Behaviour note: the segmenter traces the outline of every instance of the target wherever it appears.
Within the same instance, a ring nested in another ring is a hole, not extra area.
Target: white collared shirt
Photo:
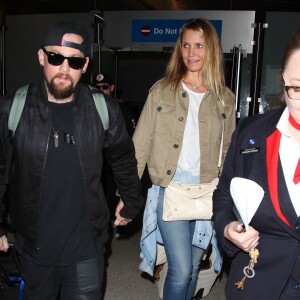
[[[289,111],[287,107],[286,107],[277,125],[277,129],[281,132],[281,136],[279,154],[282,165],[284,176],[289,194],[293,205],[298,217],[300,214],[300,183],[295,185],[293,181],[294,174],[298,161],[300,157],[300,144],[294,139],[292,137],[288,129],[289,121],[288,122],[289,115]]]

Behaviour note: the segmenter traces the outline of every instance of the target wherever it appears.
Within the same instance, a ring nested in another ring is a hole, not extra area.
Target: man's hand
[[[124,226],[128,224],[128,223],[132,221],[133,220],[125,218],[120,215],[121,210],[124,208],[124,204],[120,197],[120,200],[116,208],[115,215],[116,218],[114,222],[114,226]]]
[[[0,239],[0,251],[2,251],[7,252],[9,248],[9,245],[7,239],[5,235],[3,235]]]
[[[258,245],[259,237],[259,232],[252,227],[250,225],[248,231],[244,231],[243,228],[242,224],[236,221],[230,223],[225,227],[224,232],[224,236],[238,247],[244,251],[249,252],[252,248],[257,246]]]

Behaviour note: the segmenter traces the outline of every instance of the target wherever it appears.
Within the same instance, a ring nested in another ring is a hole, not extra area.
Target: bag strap
[[[19,122],[25,104],[26,96],[28,91],[29,85],[25,85],[17,89],[17,90],[13,99],[8,121],[8,127],[12,132],[14,136],[14,134]],[[92,92],[93,99],[97,110],[105,130],[109,127],[109,116],[107,107],[104,96],[95,88],[89,85],[89,87]]]
[[[88,85],[90,89],[91,90],[95,105],[105,130],[109,127],[109,116],[107,107],[105,99],[103,94],[98,92],[100,91],[92,86]]]
[[[14,97],[9,115],[8,123],[8,127],[12,132],[13,136],[14,134],[20,119],[25,103],[27,93],[29,85],[27,85],[17,89],[17,90]]]
[[[224,137],[225,125],[225,121],[223,117],[222,124],[222,132],[220,146],[219,156],[218,165],[218,172],[217,177],[220,177],[221,172],[222,156],[223,149]],[[224,102],[222,99],[221,102],[224,108]]]

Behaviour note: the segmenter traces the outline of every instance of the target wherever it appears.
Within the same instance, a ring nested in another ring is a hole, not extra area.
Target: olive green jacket
[[[150,91],[139,120],[133,137],[138,165],[139,176],[141,177],[147,164],[150,177],[153,184],[165,187],[169,184],[176,170],[182,145],[185,126],[188,112],[189,98],[187,93],[181,85],[175,90],[163,85],[164,78],[154,84]],[[225,127],[224,136],[223,157],[223,161],[227,152],[231,137],[236,124],[234,94],[228,89],[226,89],[226,95],[222,103],[212,91],[206,92],[200,106],[199,113],[200,155],[200,179],[201,183],[206,183],[217,177],[220,146],[222,132],[223,120]]]

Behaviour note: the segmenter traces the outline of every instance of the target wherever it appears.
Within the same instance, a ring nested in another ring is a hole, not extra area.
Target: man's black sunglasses
[[[110,86],[109,84],[102,84],[104,85],[99,85],[99,89],[108,90]]]
[[[42,49],[46,55],[47,55],[49,64],[56,66],[57,66],[61,65],[64,61],[66,58],[68,61],[68,65],[69,63],[70,68],[78,70],[78,69],[82,69],[86,61],[86,58],[80,57],[66,57],[60,54],[48,51],[44,48],[42,48]]]

